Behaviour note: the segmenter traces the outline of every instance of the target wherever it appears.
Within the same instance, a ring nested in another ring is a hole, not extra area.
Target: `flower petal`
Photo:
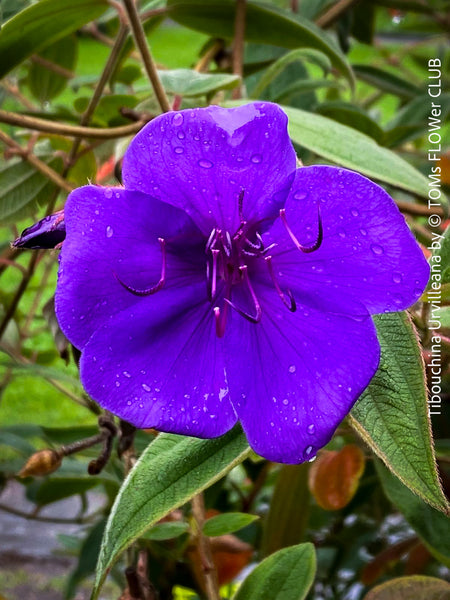
[[[233,233],[239,225],[239,196],[244,189],[243,210],[245,220],[257,220],[274,217],[283,206],[296,165],[295,153],[287,133],[287,117],[276,105],[269,103],[254,103],[227,110],[218,106],[167,113],[156,118],[140,131],[131,143],[125,155],[123,165],[123,180],[126,188],[148,193],[163,201],[185,210],[206,235],[216,226]]]
[[[357,173],[331,166],[312,166],[298,169],[290,194],[285,206],[287,223],[300,243],[307,246],[313,244],[317,237],[319,205],[323,227],[323,240],[319,249],[310,253],[303,253],[296,249],[282,222],[278,220],[265,236],[265,244],[278,243],[271,252],[280,285],[291,289],[295,296],[315,298],[327,302],[331,310],[337,310],[349,314],[357,314],[362,303],[371,314],[406,309],[420,297],[428,280],[429,268],[421,250],[407,226],[403,217],[389,195],[380,187]]]
[[[198,254],[190,250],[202,241],[198,230],[186,214],[177,209],[138,192],[130,192],[120,188],[103,188],[95,186],[86,186],[71,192],[65,207],[66,236],[61,253],[56,298],[56,313],[63,332],[74,345],[82,349],[94,331],[107,322],[112,315],[143,300],[132,294],[120,282],[136,289],[147,289],[155,285],[161,277],[162,258],[162,248],[158,238],[165,238],[166,263],[167,263],[165,287],[184,285],[186,281],[203,279],[204,267],[196,257],[204,255],[203,246]]]
[[[230,403],[221,344],[216,336],[213,315],[210,303],[205,301],[204,283],[198,283],[178,289],[163,290],[114,316],[92,336],[82,354],[80,366],[81,380],[87,392],[106,409],[141,428],[153,427],[162,431],[202,437],[216,437],[226,432],[235,424],[237,417]]]
[[[263,313],[261,322],[255,326],[235,314],[225,335],[226,369],[232,401],[252,448],[267,459],[280,462],[296,464],[313,458],[318,450],[330,440],[336,428],[350,410],[375,373],[379,362],[379,346],[373,322],[369,316],[352,317],[321,312],[299,303],[296,313],[289,312],[279,300],[275,292],[258,286],[257,292],[261,301]]]

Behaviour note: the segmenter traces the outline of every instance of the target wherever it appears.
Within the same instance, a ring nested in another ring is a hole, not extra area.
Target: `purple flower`
[[[123,162],[124,188],[83,187],[71,193],[65,208],[66,236],[62,251],[56,299],[57,317],[66,336],[81,352],[81,380],[88,393],[104,407],[137,426],[207,438],[225,434],[239,419],[254,450],[270,460],[295,464],[312,458],[327,441],[370,381],[378,366],[380,351],[371,314],[405,309],[420,297],[428,278],[428,265],[392,199],[381,188],[357,173],[329,166],[296,167],[296,155],[287,134],[287,115],[271,103],[255,103],[232,109],[210,107],[164,114],[153,120],[132,140]]]
[[[31,226],[25,229],[20,236],[11,245],[16,248],[39,249],[49,249],[59,247],[65,239],[65,232],[64,211],[58,212],[47,216]]]

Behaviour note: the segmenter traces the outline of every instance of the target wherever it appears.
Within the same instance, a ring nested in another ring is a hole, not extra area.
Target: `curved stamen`
[[[229,300],[229,298],[225,298],[225,302],[233,308],[237,312],[242,316],[248,320],[253,323],[259,323],[261,319],[262,315],[262,311],[258,300],[256,296],[250,281],[248,274],[247,265],[243,265],[238,268],[243,274],[244,280],[247,285],[249,291],[253,300],[255,308],[255,316],[253,316],[239,308],[234,303]]]
[[[280,209],[280,217],[289,235],[297,248],[304,253],[308,253],[313,252],[319,249],[322,243],[323,239],[323,227],[320,208],[320,204],[318,204],[318,235],[316,241],[310,246],[304,246],[300,244],[294,233],[292,231],[287,222],[285,213],[285,209]]]
[[[214,244],[217,238],[218,230],[215,229],[217,228],[213,228],[207,241],[205,248],[205,253],[207,254]]]
[[[165,240],[162,238],[158,238],[161,247],[162,259],[161,274],[160,279],[156,285],[150,288],[141,290],[132,287],[123,282],[114,271],[113,274],[117,280],[125,289],[131,293],[136,296],[148,296],[154,294],[160,290],[163,286],[165,282],[166,266],[166,255]]]
[[[291,312],[295,312],[297,308],[296,303],[291,291],[288,288],[286,294],[282,291],[274,272],[272,261],[272,256],[265,257],[265,261],[268,267],[269,273],[276,290],[285,305]]]
[[[217,277],[217,267],[219,251],[220,250],[214,249],[211,250],[212,256],[212,269],[211,286],[210,291],[211,299],[215,297],[216,293]]]

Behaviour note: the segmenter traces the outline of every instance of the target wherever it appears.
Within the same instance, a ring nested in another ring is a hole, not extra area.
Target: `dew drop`
[[[210,161],[206,159],[202,159],[198,161],[198,165],[203,168],[208,169],[212,167],[213,165],[214,164]]]
[[[106,231],[106,236],[107,238],[111,238],[113,234],[113,230],[111,226],[107,226]]]
[[[144,408],[144,404],[142,403],[140,403],[139,406],[140,409],[143,409]]]
[[[174,148],[174,152],[177,154],[182,154],[184,152],[184,148],[180,146],[178,146]]]
[[[299,201],[307,198],[308,194],[305,192],[304,192],[299,191],[294,194],[294,199]]]
[[[371,247],[371,251],[376,255],[380,255],[384,253],[384,250],[382,246],[376,244],[372,244]]]
[[[120,382],[118,381],[115,382],[116,387],[120,387]]]
[[[344,229],[343,228],[339,228],[337,231],[339,236],[342,238],[345,238],[346,237],[346,233]]]
[[[113,194],[113,190],[109,188],[106,188],[104,191],[104,196],[108,199],[110,199],[111,198]]]
[[[418,297],[422,295],[423,290],[420,288],[415,288],[414,291],[414,295]]]
[[[127,402],[127,406],[131,406],[132,403],[131,400],[128,400]]]
[[[305,455],[307,458],[310,457],[313,452],[313,446],[307,446],[305,450]]]
[[[360,231],[361,235],[366,236],[367,236],[367,230],[366,230],[363,228],[361,228]]]
[[[178,126],[182,125],[184,120],[183,114],[181,113],[176,113],[173,118],[172,123],[173,125]]]
[[[181,130],[177,132],[177,135],[178,139],[182,140],[185,139],[185,133]]]
[[[129,372],[125,371],[123,371],[123,375],[127,378],[131,378],[131,376]]]
[[[394,283],[396,283],[398,284],[402,282],[402,275],[399,273],[394,273],[392,278]]]
[[[285,405],[285,406],[289,404],[289,402],[287,398],[283,400],[283,405]]]
[[[359,212],[356,208],[352,208],[350,211],[352,216],[356,217],[359,216]]]
[[[401,305],[403,303],[403,299],[402,297],[398,295],[394,295],[393,300],[396,305]]]
[[[262,155],[260,154],[253,154],[251,158],[251,162],[255,164],[258,164],[262,162]]]
[[[315,426],[314,424],[310,424],[307,428],[307,430],[308,434],[313,435],[314,435],[315,431]]]
[[[146,383],[142,384],[142,388],[147,392],[151,392],[151,389],[149,385],[145,384]]]

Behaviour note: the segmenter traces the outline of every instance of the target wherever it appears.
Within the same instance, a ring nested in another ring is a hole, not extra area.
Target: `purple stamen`
[[[212,255],[212,268],[211,287],[210,294],[212,299],[214,298],[216,294],[217,274],[217,267],[219,252],[220,251],[216,249],[212,249],[211,251]]]
[[[142,290],[131,287],[124,283],[118,276],[115,272],[113,272],[114,276],[117,280],[125,289],[131,293],[136,296],[147,296],[152,295],[159,291],[163,286],[165,282],[166,266],[166,255],[165,240],[162,238],[158,238],[161,248],[162,255],[162,259],[161,274],[160,279],[156,285],[150,288]]]
[[[304,253],[308,253],[313,252],[319,249],[322,243],[323,239],[323,228],[320,207],[318,204],[318,235],[316,241],[310,246],[304,246],[300,244],[294,233],[292,231],[287,222],[284,208],[280,210],[280,217],[289,235],[297,248]]]
[[[243,265],[238,268],[243,274],[244,280],[247,286],[253,300],[255,307],[256,314],[253,316],[238,307],[227,298],[225,298],[225,302],[233,308],[239,314],[248,320],[253,323],[259,323],[261,319],[262,315],[262,311],[258,300],[256,296],[248,276],[247,265]]]
[[[282,290],[275,275],[272,262],[272,256],[266,256],[265,259],[273,284],[281,299],[287,308],[292,312],[296,312],[296,303],[291,291],[288,289],[286,295]]]

